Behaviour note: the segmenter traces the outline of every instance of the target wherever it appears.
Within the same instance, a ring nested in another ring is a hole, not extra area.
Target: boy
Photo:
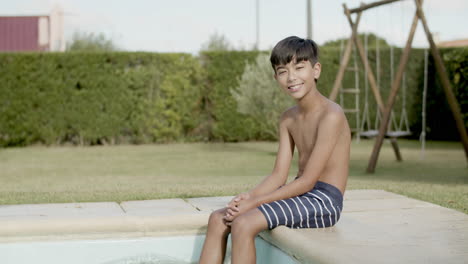
[[[273,172],[258,185],[247,193],[240,194],[233,198],[227,207],[213,212],[210,216],[206,238],[199,263],[223,263],[228,235],[231,233],[232,245],[232,264],[256,263],[254,238],[261,231],[283,225],[293,228],[320,228],[332,226],[338,221],[342,210],[343,196],[347,182],[351,134],[345,115],[340,106],[321,95],[316,86],[321,72],[321,65],[318,61],[318,47],[314,41],[293,36],[280,41],[273,49],[270,60],[274,71],[274,77],[284,91],[296,101],[297,105],[289,109],[282,114],[279,125],[279,147]],[[299,154],[299,169],[296,179],[285,185],[295,145]]]

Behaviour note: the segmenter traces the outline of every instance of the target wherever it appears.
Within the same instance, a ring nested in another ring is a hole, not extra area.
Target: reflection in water
[[[191,264],[191,262],[183,261],[176,258],[164,255],[155,255],[153,254],[151,255],[128,257],[107,262],[103,263],[104,264]]]

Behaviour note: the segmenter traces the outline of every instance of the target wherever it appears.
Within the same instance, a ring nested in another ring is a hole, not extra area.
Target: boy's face
[[[294,58],[291,62],[285,65],[279,65],[275,67],[275,78],[283,90],[292,97],[297,100],[301,99],[303,97],[312,90],[316,90],[316,79],[318,79],[320,75],[321,69],[321,65],[317,62],[312,67],[311,61],[301,61],[297,62]]]

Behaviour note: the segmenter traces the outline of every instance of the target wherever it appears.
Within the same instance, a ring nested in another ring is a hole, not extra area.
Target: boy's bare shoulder
[[[347,123],[347,119],[343,110],[340,105],[332,101],[327,99],[326,103],[325,103],[320,111],[320,116],[318,124],[323,124],[327,123],[333,126],[340,126]],[[287,127],[295,122],[299,114],[299,110],[298,106],[293,106],[282,113],[280,120],[280,126],[285,126]]]
[[[286,124],[284,125],[290,124],[294,120],[298,113],[298,106],[295,106],[291,107],[282,113],[281,117],[280,118],[280,124]]]
[[[335,102],[328,99],[327,98],[326,111],[327,115],[338,116],[344,117],[345,115],[343,110],[340,105]]]
[[[321,120],[321,123],[328,123],[338,125],[343,124],[347,124],[347,119],[343,110],[340,105],[332,101],[327,99],[327,103],[325,106]]]

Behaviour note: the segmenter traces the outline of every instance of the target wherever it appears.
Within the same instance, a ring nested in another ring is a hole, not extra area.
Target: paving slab
[[[195,198],[187,199],[187,202],[202,212],[209,213],[210,213],[215,210],[225,207],[232,200],[233,196],[222,196],[218,197],[207,197]]]
[[[143,232],[145,236],[150,235],[162,235],[170,233],[176,233],[182,230],[193,232],[205,232],[208,216],[206,213],[202,212],[183,199],[162,199],[160,200],[127,201],[120,204],[127,216],[132,217],[137,230]]]
[[[138,216],[154,216],[177,215],[198,214],[201,212],[182,199],[163,199],[161,200],[152,200],[134,201],[130,201],[122,202],[120,205],[127,215]]]
[[[430,203],[408,198],[388,198],[384,199],[380,199],[358,200],[345,200],[344,205],[343,212],[350,212],[371,211],[376,212],[384,210],[392,210],[409,209],[418,208],[435,207],[436,205]]]
[[[70,217],[64,218],[60,217],[56,218],[38,219],[24,218],[26,219],[16,219],[0,220],[0,242],[6,242],[28,240],[37,240],[48,239],[48,237],[53,237],[71,235],[80,235],[85,234],[90,235],[121,232],[136,232],[140,231],[134,221],[125,217],[117,217],[102,217],[74,218]]]
[[[96,203],[73,203],[51,204],[35,204],[13,205],[0,205],[0,220],[15,219],[31,219],[62,218],[87,218],[102,217],[123,216],[124,212],[116,202],[98,202]]]
[[[352,201],[361,200],[370,200],[379,199],[377,200],[386,199],[407,198],[406,196],[405,196],[389,192],[382,190],[369,190],[363,189],[361,190],[346,190],[345,194],[344,195],[344,200],[354,200]]]

